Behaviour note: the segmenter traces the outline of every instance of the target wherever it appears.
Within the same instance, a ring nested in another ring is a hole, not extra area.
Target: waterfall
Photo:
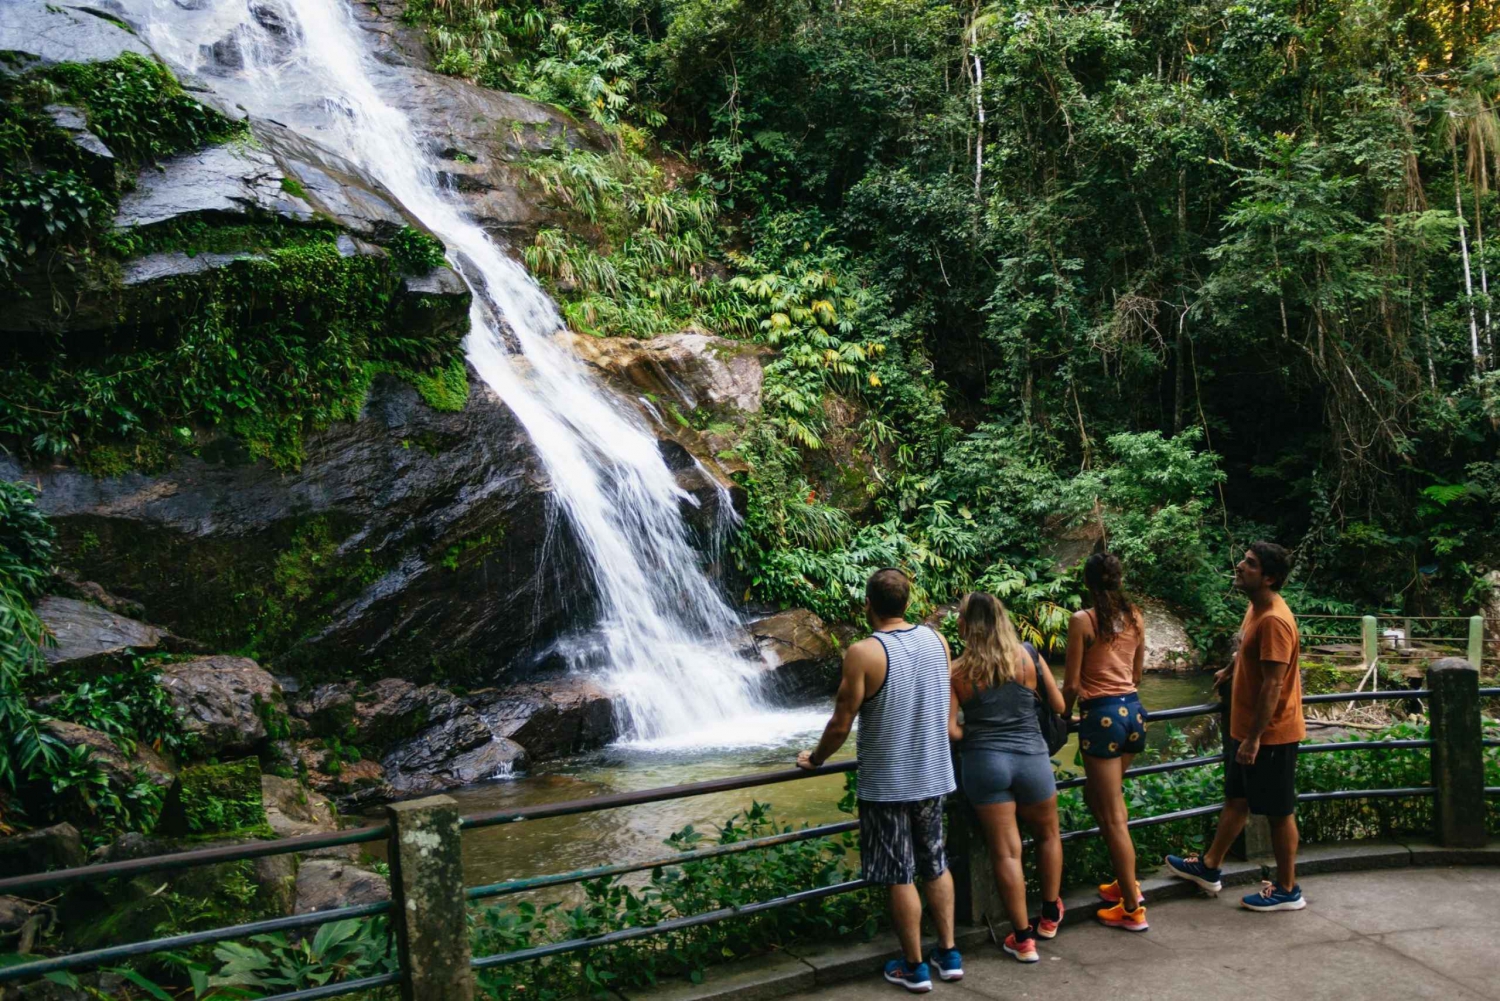
[[[553,484],[555,497],[581,543],[601,611],[586,640],[558,645],[616,694],[629,735],[640,741],[693,741],[695,732],[722,743],[726,721],[751,732],[763,714],[760,666],[737,653],[744,636],[737,616],[703,572],[678,506],[693,499],[678,487],[641,415],[599,384],[556,336],[565,324],[544,290],[471,219],[441,183],[435,161],[406,116],[387,96],[399,70],[376,60],[344,0],[138,0],[147,10],[142,30],[157,51],[180,70],[212,76],[215,91],[257,115],[288,123],[365,168],[448,246],[449,260],[474,291],[466,353],[477,374],[510,407],[525,428]],[[241,67],[228,73],[207,63],[213,45],[232,38]]]

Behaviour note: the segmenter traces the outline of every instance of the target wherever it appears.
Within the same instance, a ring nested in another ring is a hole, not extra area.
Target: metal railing
[[[433,908],[431,878],[444,855],[456,866],[457,880],[437,880],[436,892],[462,908],[470,902],[752,851],[855,831],[860,822],[851,820],[655,858],[464,888],[457,855],[462,831],[655,803],[844,773],[858,768],[852,759],[809,770],[794,769],[457,817],[447,796],[391,806],[388,822],[345,831],[199,850],[0,879],[0,895],[14,895],[106,880],[341,846],[387,842],[392,865],[392,900],[272,919],[91,950],[0,967],[0,984],[104,965],[126,959],[280,931],[297,930],[346,919],[389,917],[399,949],[400,971],[273,995],[263,1001],[315,1001],[400,984],[404,998],[448,1000],[473,996],[472,973],[739,918],[870,887],[863,878],[797,891],[774,898],[601,934],[471,959],[465,922],[436,936],[424,922]],[[1430,675],[1429,688],[1311,695],[1303,699],[1308,704],[1403,699],[1425,700],[1431,704],[1432,738],[1423,740],[1347,741],[1303,745],[1299,753],[1431,749],[1433,783],[1415,787],[1338,790],[1300,794],[1300,802],[1430,797],[1436,800],[1434,837],[1443,844],[1468,844],[1484,838],[1484,798],[1500,795],[1500,787],[1483,786],[1483,748],[1500,746],[1500,740],[1482,737],[1479,698],[1500,696],[1500,688],[1479,688],[1475,669]],[[412,951],[436,949],[460,951],[462,980],[441,981],[421,973],[433,964],[412,962]],[[1215,765],[1224,761],[1223,753],[1135,767],[1124,772],[1129,778]],[[1130,820],[1133,829],[1212,815],[1223,808],[1217,803]],[[1226,704],[1212,703],[1165,710],[1149,715],[1153,722],[1227,713]],[[1065,843],[1099,835],[1098,827],[1062,833]],[[438,817],[422,838],[409,836],[417,824]],[[1058,789],[1081,787],[1083,778],[1060,780]],[[417,927],[427,927],[427,935],[410,934]]]

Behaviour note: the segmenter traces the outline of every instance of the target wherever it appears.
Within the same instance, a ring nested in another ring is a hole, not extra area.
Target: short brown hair
[[[1270,586],[1273,591],[1279,591],[1287,580],[1292,564],[1292,556],[1285,547],[1270,541],[1261,540],[1252,543],[1249,548],[1260,562],[1262,574],[1274,578],[1275,583]]]
[[[910,587],[909,580],[905,572],[897,568],[883,568],[873,573],[868,579],[866,589],[866,599],[872,611],[883,618],[894,618],[904,615],[910,599]]]

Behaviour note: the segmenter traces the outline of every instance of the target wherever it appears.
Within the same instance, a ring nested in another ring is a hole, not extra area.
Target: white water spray
[[[592,642],[562,645],[595,652],[590,665],[623,700],[633,739],[671,744],[765,739],[770,718],[761,705],[761,669],[735,652],[743,635],[737,617],[702,571],[679,512],[679,503],[693,500],[679,488],[639,416],[588,376],[580,361],[556,341],[564,322],[545,293],[464,211],[442,186],[437,169],[409,119],[387,97],[400,71],[375,60],[344,0],[210,0],[195,6],[174,0],[139,0],[148,10],[145,33],[157,51],[180,68],[214,76],[215,90],[257,115],[289,123],[365,168],[448,245],[450,260],[475,292],[466,352],[473,367],[521,420],[549,474],[558,500],[582,544],[601,608]],[[231,73],[206,63],[212,45],[231,39],[243,67]],[[511,332],[521,355],[508,353],[500,329]]]

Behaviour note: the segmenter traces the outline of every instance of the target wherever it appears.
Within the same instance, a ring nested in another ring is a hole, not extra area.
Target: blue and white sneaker
[[[957,981],[963,979],[962,957],[957,949],[943,949],[939,947],[935,947],[927,956],[927,963],[936,970],[941,980],[946,981]]]
[[[1165,861],[1168,868],[1174,876],[1193,882],[1206,891],[1217,893],[1222,889],[1221,869],[1208,867],[1203,863],[1197,854],[1184,857],[1167,855]]]
[[[1242,906],[1251,911],[1266,912],[1303,909],[1306,905],[1299,886],[1294,886],[1288,891],[1272,881],[1263,881],[1261,890],[1244,897],[1241,902]]]
[[[884,968],[884,976],[887,981],[905,987],[909,992],[916,993],[928,992],[932,990],[929,967],[925,961],[910,965],[903,959],[895,959],[887,962]]]

